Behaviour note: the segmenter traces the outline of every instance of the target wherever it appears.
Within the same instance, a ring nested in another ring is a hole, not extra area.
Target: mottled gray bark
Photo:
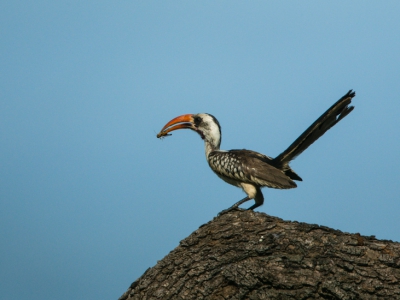
[[[180,242],[180,245],[136,280],[122,296],[120,300],[153,299],[309,299],[400,299],[400,243],[347,233],[317,225],[287,221],[261,213],[250,211],[241,212],[234,211],[216,218],[202,226],[188,237]]]

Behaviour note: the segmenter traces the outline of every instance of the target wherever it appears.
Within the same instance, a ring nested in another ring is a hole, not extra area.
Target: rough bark
[[[203,225],[188,237],[181,241],[180,245],[136,280],[119,300],[151,299],[297,299],[400,299],[400,243],[386,240],[378,240],[373,236],[368,237],[357,234],[350,234],[318,225],[287,221],[261,213],[250,211],[241,212],[235,211],[218,217]]]

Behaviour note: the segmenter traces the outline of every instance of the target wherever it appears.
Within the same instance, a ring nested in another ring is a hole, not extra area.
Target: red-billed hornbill
[[[267,187],[279,189],[289,189],[297,186],[293,180],[303,181],[289,166],[289,162],[299,155],[328,130],[352,111],[354,107],[349,105],[356,93],[351,90],[340,99],[332,106],[295,140],[288,148],[275,158],[272,158],[254,151],[244,149],[227,151],[220,150],[221,136],[221,128],[217,119],[210,114],[205,113],[181,115],[173,119],[165,125],[157,136],[159,138],[169,135],[169,132],[179,129],[190,129],[196,131],[204,141],[205,145],[206,158],[211,169],[222,179],[228,183],[243,189],[247,196],[230,207],[227,211],[234,209],[246,201],[254,199],[256,203],[249,208],[251,210],[263,204],[264,198],[260,188]]]

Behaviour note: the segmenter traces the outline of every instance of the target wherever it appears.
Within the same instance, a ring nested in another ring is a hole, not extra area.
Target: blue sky
[[[145,271],[178,245],[179,241],[244,196],[243,191],[225,183],[212,173],[205,160],[203,142],[194,132],[178,131],[162,141],[154,137],[167,121],[181,114],[207,112],[217,117],[222,126],[222,149],[248,148],[271,156],[278,155],[321,114],[350,89],[356,90],[355,110],[290,164],[303,179],[296,189],[285,191],[264,188],[265,204],[257,210],[288,220],[320,224],[344,231],[400,241],[399,111],[400,79],[400,1],[338,1],[331,3],[316,1],[157,1],[2,1],[0,5],[0,79],[0,282],[1,298],[60,299],[116,299]]]

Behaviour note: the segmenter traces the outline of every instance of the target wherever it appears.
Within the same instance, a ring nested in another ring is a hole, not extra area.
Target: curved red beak
[[[191,129],[195,130],[193,116],[193,114],[186,114],[177,117],[168,122],[161,130],[157,135],[157,138],[159,138],[170,135],[169,132],[180,129]]]

